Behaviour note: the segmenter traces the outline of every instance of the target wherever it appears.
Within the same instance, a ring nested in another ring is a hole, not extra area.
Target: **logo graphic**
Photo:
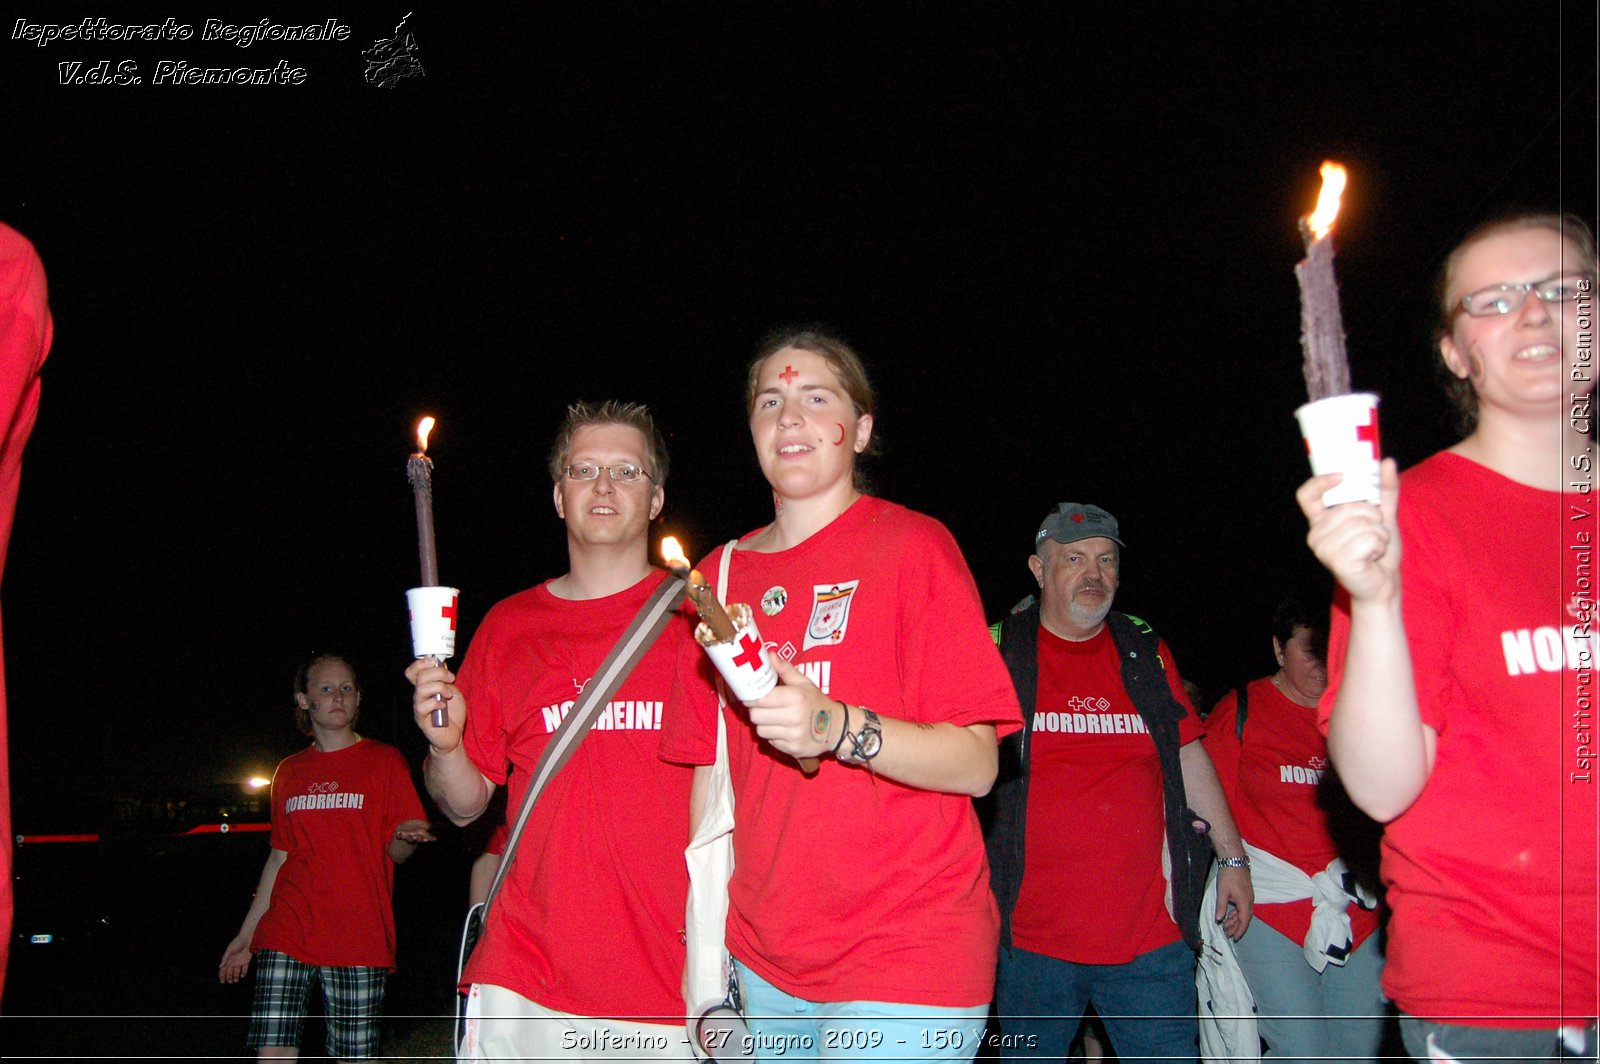
[[[814,607],[803,642],[802,651],[818,646],[831,646],[842,642],[846,634],[851,603],[860,580],[854,580],[831,585],[814,585]]]
[[[409,11],[396,27],[394,36],[388,39],[379,39],[361,54],[368,61],[364,75],[367,82],[378,87],[392,89],[398,81],[404,78],[425,76],[425,71],[416,55],[418,48],[415,35],[404,27],[411,15]]]
[[[1375,408],[1368,412],[1368,419],[1366,423],[1355,427],[1357,440],[1370,443],[1372,460],[1379,460],[1381,455],[1379,433]]]
[[[786,641],[777,651],[778,655],[787,662],[792,662],[799,652],[791,642]]]
[[[766,591],[761,600],[761,608],[766,615],[773,616],[780,612],[786,605],[788,598],[788,593],[785,588],[780,585],[776,585]]]
[[[732,664],[736,667],[747,667],[754,671],[760,671],[763,664],[762,649],[762,643],[751,633],[747,631],[737,642],[740,651],[732,659]]]

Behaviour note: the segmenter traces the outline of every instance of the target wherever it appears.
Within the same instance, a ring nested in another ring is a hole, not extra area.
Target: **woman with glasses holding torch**
[[[778,686],[748,706],[734,701],[725,710],[736,820],[726,937],[741,983],[756,1055],[813,1058],[971,1059],[981,1042],[993,989],[999,923],[972,798],[988,792],[997,774],[997,737],[1021,726],[1014,689],[990,638],[973,580],[951,534],[935,520],[864,493],[857,462],[873,443],[874,397],[861,361],[847,345],[819,332],[795,332],[771,340],[749,367],[745,404],[757,458],[774,498],[774,520],[741,539],[730,560],[725,601],[760,608],[759,628],[778,675]],[[669,723],[661,755],[706,767],[715,758],[714,718]],[[719,573],[720,549],[697,568],[708,575]],[[801,772],[799,758],[822,759],[813,776]]]
[[[1392,910],[1383,989],[1398,1006],[1407,1049],[1418,1059],[1548,1060],[1568,1053],[1593,1059],[1596,1004],[1596,781],[1593,767],[1595,466],[1592,418],[1595,243],[1587,225],[1572,216],[1519,214],[1479,226],[1447,258],[1440,282],[1438,350],[1470,430],[1463,440],[1398,477],[1392,460],[1384,461],[1381,506],[1358,502],[1326,507],[1320,500],[1340,475],[1313,477],[1297,494],[1311,527],[1307,542],[1343,588],[1333,613],[1328,688],[1319,706],[1334,764],[1354,802],[1385,825],[1381,868]]]

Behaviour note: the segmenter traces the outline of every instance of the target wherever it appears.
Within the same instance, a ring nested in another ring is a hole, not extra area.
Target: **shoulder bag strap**
[[[718,753],[714,768],[715,774],[724,779],[728,778],[731,771],[728,759],[726,740],[726,726],[723,712],[727,704],[723,695],[724,685],[719,681],[717,686],[718,698]],[[730,539],[725,546],[719,564],[717,587],[716,591],[719,604],[726,606],[726,596],[732,555],[737,543],[737,539]]]
[[[503,856],[485,902],[485,916],[513,861],[519,839],[536,800],[548,782],[567,762],[598,715],[598,711],[613,695],[673,617],[686,592],[686,584],[668,575],[651,595],[585,688],[579,700],[545,748],[534,770],[533,777],[507,841]]]

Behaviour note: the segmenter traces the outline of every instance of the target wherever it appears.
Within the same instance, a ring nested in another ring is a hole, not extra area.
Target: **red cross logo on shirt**
[[[738,643],[743,651],[732,659],[734,666],[747,666],[754,670],[759,670],[762,663],[761,650],[761,643],[751,634],[747,632]]]
[[[1356,426],[1356,433],[1357,439],[1370,443],[1372,450],[1372,456],[1374,460],[1380,459],[1380,448],[1376,410],[1372,409],[1368,415],[1368,420],[1365,424]]]
[[[780,379],[788,383],[798,376],[798,372],[793,369],[792,365],[786,365],[785,370],[778,375]]]
[[[448,606],[441,606],[441,617],[450,621],[450,631],[456,631],[457,609],[458,598],[453,596]]]

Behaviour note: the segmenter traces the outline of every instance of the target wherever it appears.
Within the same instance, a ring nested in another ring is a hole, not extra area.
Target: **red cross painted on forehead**
[[[786,383],[791,381],[798,376],[798,372],[793,369],[792,365],[786,365],[785,370],[777,376]]]
[[[1372,450],[1372,456],[1375,461],[1381,457],[1376,409],[1369,411],[1367,424],[1356,426],[1356,433],[1357,439],[1370,443]]]
[[[733,665],[742,667],[746,666],[757,672],[762,664],[761,643],[751,634],[747,631],[738,644],[741,648],[741,652],[732,659]]]

